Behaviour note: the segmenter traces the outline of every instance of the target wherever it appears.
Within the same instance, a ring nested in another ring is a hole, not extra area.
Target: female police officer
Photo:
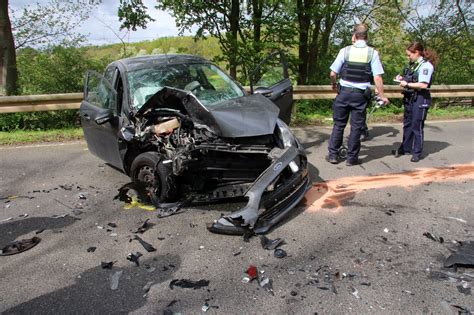
[[[431,104],[431,96],[429,90],[433,76],[434,68],[438,62],[438,58],[435,52],[424,48],[422,44],[418,42],[413,42],[406,48],[406,54],[410,62],[404,71],[403,76],[398,75],[396,79],[400,81],[400,86],[404,88],[403,92],[404,96],[403,100],[404,108],[403,142],[398,149],[392,152],[396,158],[407,153],[412,153],[411,162],[418,162],[421,158],[423,146],[423,140],[424,136],[423,129],[428,110]]]

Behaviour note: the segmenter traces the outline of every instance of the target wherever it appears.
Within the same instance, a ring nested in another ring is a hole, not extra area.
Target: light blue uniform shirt
[[[419,69],[418,70],[418,82],[426,83],[429,84],[431,80],[433,72],[434,72],[434,66],[427,60],[422,64],[421,64]],[[424,58],[420,57],[421,58],[417,61],[419,62]]]
[[[371,68],[373,76],[383,74],[384,72],[382,64],[380,60],[379,53],[374,49],[373,54],[371,61]],[[339,52],[334,62],[330,67],[331,70],[338,74],[339,74],[344,63],[345,59],[345,47],[339,51]],[[369,82],[356,83],[340,79],[339,83],[342,86],[361,89],[364,90],[372,84]],[[362,40],[357,40],[353,45],[357,47],[367,47],[366,41]]]

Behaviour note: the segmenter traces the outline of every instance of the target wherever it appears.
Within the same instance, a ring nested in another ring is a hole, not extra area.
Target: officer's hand
[[[400,87],[406,87],[408,83],[407,81],[402,80],[400,83]]]
[[[335,91],[337,90],[337,83],[332,83],[332,90]]]
[[[390,103],[391,102],[387,99],[389,98],[384,97],[380,97],[380,98],[383,102],[384,106]]]

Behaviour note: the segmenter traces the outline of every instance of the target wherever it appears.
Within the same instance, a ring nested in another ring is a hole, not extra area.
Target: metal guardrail
[[[27,112],[63,110],[68,109],[78,109],[83,98],[83,93],[69,93],[67,94],[33,95],[25,96],[6,96],[0,97],[0,113]],[[300,100],[333,99],[336,95],[330,86],[323,86],[310,85],[306,86],[294,86],[294,100]],[[435,85],[430,88],[431,94],[433,98],[441,98],[468,97],[474,98],[474,85]],[[384,88],[385,95],[389,98],[402,98],[401,87],[393,85],[386,85]]]

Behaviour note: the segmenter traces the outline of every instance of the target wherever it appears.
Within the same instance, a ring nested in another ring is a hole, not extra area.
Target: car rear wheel
[[[144,152],[136,157],[132,163],[131,168],[131,178],[134,184],[140,187],[145,187],[148,191],[148,195],[153,203],[160,203],[169,201],[172,197],[176,195],[176,188],[172,185],[173,181],[171,177],[172,173],[171,167],[168,167],[161,162],[161,159],[159,154],[155,152]]]

